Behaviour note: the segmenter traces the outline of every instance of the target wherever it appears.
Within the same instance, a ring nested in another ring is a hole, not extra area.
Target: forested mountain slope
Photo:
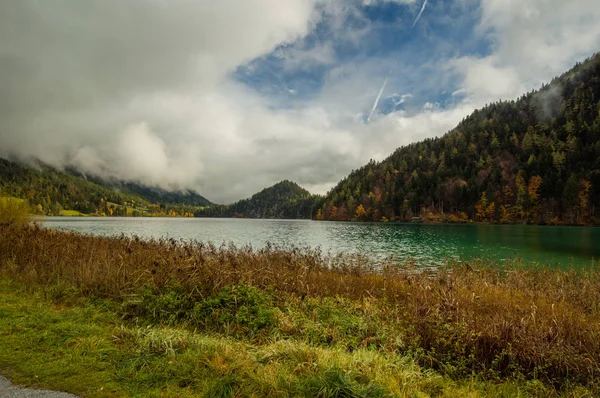
[[[30,166],[0,158],[0,196],[11,196],[26,199],[38,215],[54,215],[65,214],[65,211],[74,211],[86,214],[122,216],[129,215],[149,216],[166,215],[191,215],[200,206],[210,204],[208,200],[194,193],[170,192],[155,188],[150,188],[127,182],[117,182],[105,183],[100,179],[89,180],[73,172],[69,173],[41,164]]]
[[[151,187],[132,182],[113,179],[105,179],[95,176],[85,176],[74,169],[69,169],[68,173],[76,176],[81,177],[110,189],[127,194],[141,197],[149,203],[164,204],[194,206],[209,206],[213,204],[210,201],[192,190],[170,191],[156,187]]]
[[[309,219],[314,202],[317,197],[310,194],[310,193],[293,182],[287,180],[278,183],[271,187],[267,188],[247,199],[241,200],[229,205],[216,205],[199,210],[195,215],[199,217],[231,217],[254,218],[266,218]]]
[[[431,221],[466,221],[470,219],[484,222],[553,224],[557,223],[576,224],[598,223],[600,202],[600,54],[596,55],[534,92],[529,93],[514,101],[494,103],[474,112],[443,137],[427,140],[400,148],[381,163],[372,162],[350,174],[316,204],[313,217],[326,220],[405,221],[416,215]]]
[[[189,190],[177,191],[169,191],[159,188],[146,186],[130,182],[121,182],[116,184],[108,185],[123,192],[137,195],[152,203],[158,203],[168,205],[203,206],[209,206],[213,204],[210,201],[197,193]]]

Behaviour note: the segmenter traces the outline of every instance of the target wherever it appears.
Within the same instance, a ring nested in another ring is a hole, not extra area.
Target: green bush
[[[307,380],[301,388],[303,395],[307,397],[330,398],[381,398],[389,396],[384,387],[371,382],[364,384],[359,382],[350,374],[338,368],[330,368],[321,374],[313,376]]]
[[[0,197],[0,225],[27,225],[29,221],[30,208],[25,200],[12,197]]]
[[[216,325],[229,325],[235,333],[250,337],[256,337],[260,331],[272,328],[276,323],[277,310],[273,306],[272,299],[269,294],[251,286],[240,285],[226,288],[217,294],[195,304],[193,316],[197,323],[204,323],[207,329],[211,329]]]
[[[277,311],[273,306],[272,299],[269,294],[253,287],[240,285],[227,287],[217,293],[203,299],[194,297],[177,287],[170,287],[168,291],[164,293],[156,292],[148,286],[141,295],[125,303],[123,307],[123,313],[126,318],[137,318],[151,324],[159,324],[174,325],[181,322],[209,331],[228,332],[238,337],[255,337],[263,330],[272,328],[276,325]]]

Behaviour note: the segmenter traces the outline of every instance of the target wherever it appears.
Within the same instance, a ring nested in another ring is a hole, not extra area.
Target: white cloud
[[[316,0],[276,0],[164,1],[127,2],[108,0],[96,3],[73,0],[49,4],[24,0],[0,5],[0,153],[38,157],[57,166],[69,162],[90,173],[95,172],[170,188],[197,188],[200,193],[219,203],[240,199],[283,179],[292,179],[314,192],[324,192],[352,169],[358,168],[371,158],[381,160],[399,146],[445,133],[476,107],[499,98],[512,99],[566,69],[600,47],[600,12],[593,1],[533,0],[529,2],[482,0],[478,34],[493,43],[490,54],[484,57],[464,56],[434,59],[419,69],[401,61],[409,56],[339,61],[330,42],[371,47],[365,38],[371,27],[357,9],[340,0],[319,2],[320,12],[315,12]],[[315,99],[290,108],[263,97],[232,77],[231,73],[240,66],[281,46],[287,70],[303,70],[319,64],[331,66]],[[389,84],[397,92],[412,92],[397,98],[416,108],[385,115],[375,113],[369,125],[362,123],[391,65],[395,65]],[[459,77],[457,103],[449,110],[436,105],[439,82]],[[306,49],[296,40],[309,34],[319,21],[328,24],[332,38]],[[425,107],[421,101],[424,91],[432,95]],[[354,21],[352,30],[344,26],[349,17]],[[397,1],[414,7],[419,7],[414,1]]]
[[[333,64],[336,60],[332,42],[317,43],[314,47],[308,48],[296,48],[292,47],[279,50],[277,54],[280,58],[284,60],[284,67],[289,70],[302,69],[310,69],[318,65],[328,65]]]
[[[464,76],[463,88],[475,103],[479,104],[500,99],[511,99],[518,96],[524,92],[538,87],[544,82],[572,67],[574,63],[592,54],[600,48],[600,8],[595,0],[576,0],[566,2],[562,0],[533,0],[525,2],[512,0],[481,0],[481,20],[477,30],[479,35],[491,41],[493,51],[490,55],[478,59],[473,57],[463,57],[455,60],[452,64],[456,72]]]
[[[243,126],[253,111],[269,112],[259,98],[230,84],[230,73],[240,65],[269,52],[282,43],[292,43],[309,32],[313,23],[316,0],[290,0],[283,2],[268,0],[174,1],[150,0],[143,2],[104,1],[100,4],[75,0],[52,4],[24,0],[17,3],[0,3],[0,73],[2,77],[0,96],[0,149],[1,153],[27,157],[34,156],[57,166],[72,161],[89,172],[95,171],[166,187],[200,187],[206,189],[205,195],[216,200],[233,200],[235,194],[217,188],[224,178],[211,170],[228,167],[220,162],[219,153],[226,163],[231,153],[247,153],[255,136]],[[239,168],[233,178],[245,181],[247,166]],[[259,188],[253,183],[247,190]]]
[[[441,108],[441,104],[439,103],[426,102],[423,106],[423,110],[426,111],[430,111],[434,110],[439,109]]]
[[[498,60],[496,56],[490,56],[485,58],[465,57],[453,61],[451,65],[464,73],[463,87],[456,93],[468,93],[471,97],[470,99],[476,103],[481,104],[490,101],[513,99],[517,94],[525,92],[525,87],[516,69],[510,65],[505,66]]]
[[[394,106],[397,106],[405,103],[408,99],[413,98],[413,95],[409,93],[407,94],[403,94],[401,95],[396,93],[388,97],[388,99],[392,100]]]

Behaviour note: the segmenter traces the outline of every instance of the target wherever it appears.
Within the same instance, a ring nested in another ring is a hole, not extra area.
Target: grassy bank
[[[0,274],[3,279],[0,348],[0,365],[18,381],[46,385],[81,393],[75,386],[58,382],[88,374],[86,395],[111,395],[286,396],[480,396],[594,396],[600,392],[600,272],[595,268],[577,272],[523,267],[516,263],[493,267],[480,262],[452,266],[434,273],[389,266],[375,272],[355,258],[325,256],[317,251],[216,247],[199,243],[94,237],[31,228],[1,227],[0,232]],[[45,378],[33,371],[36,367],[28,361],[40,362]],[[10,347],[18,347],[23,356],[14,355]]]
[[[3,309],[0,318],[0,368],[17,383],[69,391],[86,396],[204,396],[213,397],[242,396],[270,397],[293,396],[345,396],[349,397],[424,396],[444,394],[448,396],[477,396],[481,393],[509,394],[521,391],[543,391],[542,385],[509,383],[498,386],[479,382],[456,382],[432,372],[422,370],[410,356],[386,355],[371,349],[358,349],[351,352],[338,347],[321,347],[290,340],[252,343],[212,334],[194,332],[182,327],[158,326],[151,327],[123,323],[111,308],[82,299],[67,306],[46,300],[41,294],[30,295],[13,284],[3,283],[0,299]]]

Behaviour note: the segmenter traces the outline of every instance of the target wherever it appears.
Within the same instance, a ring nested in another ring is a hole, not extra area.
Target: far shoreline
[[[92,214],[78,213],[80,214],[37,215],[31,215],[31,217],[81,218],[100,219],[130,219],[143,218],[182,219],[231,219],[260,220],[297,220],[321,222],[357,223],[362,224],[391,224],[414,225],[479,225],[500,226],[504,225],[511,226],[537,226],[560,227],[586,227],[591,228],[596,227],[600,227],[600,224],[587,224],[551,223],[497,223],[476,221],[470,220],[457,222],[447,221],[449,222],[424,219],[418,222],[404,221],[372,221],[350,220],[320,220],[313,218],[271,218],[249,217],[210,217],[202,216],[198,217],[194,216],[190,217],[177,215],[176,216],[162,215],[145,215],[135,216],[131,215],[125,216],[111,216]]]

